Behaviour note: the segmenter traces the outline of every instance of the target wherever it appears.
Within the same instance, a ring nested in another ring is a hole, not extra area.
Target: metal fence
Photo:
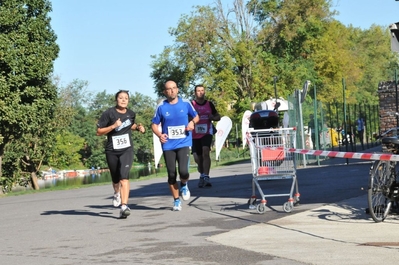
[[[294,126],[298,128],[297,141],[296,145],[298,149],[305,149],[328,150],[354,152],[361,151],[375,146],[380,143],[376,138],[380,131],[379,124],[379,106],[368,104],[350,104],[336,103],[326,104],[319,101],[306,102],[306,101],[301,102],[300,95],[296,94],[288,99],[290,107],[288,112],[289,118],[289,127]],[[298,159],[299,163],[304,165],[321,161],[329,158],[325,157],[318,157],[307,155],[299,155]],[[360,124],[359,118],[364,126],[364,131],[358,131]]]

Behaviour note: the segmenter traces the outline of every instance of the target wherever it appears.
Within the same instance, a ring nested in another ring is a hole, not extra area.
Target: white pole
[[[301,94],[302,94],[298,89],[298,94],[299,112],[299,119],[301,131],[301,135],[302,147],[305,149],[304,129],[303,122],[302,107],[301,98]],[[302,154],[303,158],[303,165],[305,169],[306,167],[306,155],[304,154]]]

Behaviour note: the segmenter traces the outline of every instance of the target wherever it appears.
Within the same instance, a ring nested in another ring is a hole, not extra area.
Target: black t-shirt
[[[132,135],[131,127],[135,122],[136,115],[135,112],[129,109],[126,109],[126,113],[119,113],[114,106],[106,110],[101,116],[97,124],[97,128],[102,128],[107,127],[112,125],[119,119],[121,120],[122,124],[107,134],[107,141],[105,151],[123,151],[129,148],[133,148]]]

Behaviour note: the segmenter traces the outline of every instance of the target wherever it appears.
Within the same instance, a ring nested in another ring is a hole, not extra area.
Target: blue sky
[[[52,27],[58,37],[57,42],[60,47],[59,57],[55,62],[54,74],[60,77],[62,85],[66,85],[75,79],[89,81],[88,90],[95,93],[105,91],[113,95],[120,89],[137,92],[156,99],[153,86],[153,82],[150,76],[151,71],[150,64],[152,60],[150,56],[160,54],[165,47],[172,44],[173,40],[168,33],[168,28],[175,27],[182,14],[190,14],[194,5],[214,5],[214,0],[171,0],[167,1],[155,0],[140,1],[136,0],[51,0],[54,11],[50,13]],[[344,24],[367,29],[373,24],[389,27],[390,23],[399,22],[399,1],[391,0],[333,0],[333,8],[341,13],[336,18]],[[222,0],[224,7],[232,6],[233,0]]]

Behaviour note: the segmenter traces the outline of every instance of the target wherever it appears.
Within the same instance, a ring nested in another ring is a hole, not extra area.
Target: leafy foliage
[[[71,132],[66,131],[61,134],[57,135],[56,140],[56,144],[55,149],[52,156],[49,161],[49,165],[58,168],[64,169],[66,168],[81,167],[82,162],[81,160],[81,156],[79,152],[84,146],[84,139],[71,133]]]
[[[79,90],[74,92],[74,95],[81,95],[74,102],[82,102],[82,99],[87,99],[88,105],[86,106],[75,104],[74,111],[74,115],[70,124],[66,129],[69,132],[84,139],[84,143],[79,145],[80,147],[79,151],[81,163],[86,168],[96,167],[107,168],[104,150],[105,143],[107,138],[104,136],[98,137],[95,133],[97,128],[96,124],[102,113],[109,108],[115,106],[115,95],[107,94],[105,91],[95,94],[94,98],[88,97],[89,93],[84,92],[84,86],[80,86]],[[135,155],[135,161],[142,163],[150,162],[153,156],[152,151],[152,136],[150,128],[151,123],[151,119],[154,113],[155,103],[152,99],[137,92],[130,96],[129,108],[136,112],[136,124],[140,123],[145,127],[148,132],[144,134],[134,131],[132,135],[133,139]],[[83,84],[84,82],[80,81],[75,83]]]
[[[12,153],[7,158],[12,156],[15,161],[5,161],[4,167],[8,177],[13,176],[19,172],[11,170],[6,165],[18,166],[22,158],[29,157],[34,161],[41,161],[49,150],[48,146],[54,137],[54,130],[51,126],[51,121],[54,116],[54,109],[57,96],[56,87],[51,84],[50,75],[53,69],[53,61],[58,57],[59,47],[55,42],[56,36],[50,26],[50,19],[47,14],[51,11],[51,4],[45,0],[5,0],[0,2],[0,118],[1,122],[0,134],[3,138],[0,148],[0,165],[5,151]],[[36,167],[29,167],[31,171],[37,169]],[[2,168],[0,168],[0,176],[2,173]],[[6,181],[2,177],[2,182]]]
[[[135,161],[141,163],[147,163],[152,161],[154,156],[153,151],[153,138],[151,128],[151,120],[154,114],[155,106],[154,100],[149,97],[136,92],[134,95],[130,95],[130,102],[132,110],[136,112],[136,124],[142,124],[146,129],[146,133],[142,134],[138,132],[133,132],[133,137],[132,135],[134,145],[135,157],[136,157]]]
[[[154,91],[159,97],[163,97],[163,85],[169,78],[177,82],[182,98],[192,98],[195,84],[203,84],[207,90],[207,98],[214,102],[220,114],[230,116],[234,123],[240,123],[243,112],[251,108],[252,102],[263,101],[276,96],[288,97],[308,79],[312,82],[312,88],[317,88],[317,100],[326,103],[341,104],[343,98],[342,83],[345,78],[347,103],[377,103],[377,83],[393,78],[393,70],[398,64],[398,54],[390,51],[390,37],[388,29],[375,25],[365,30],[343,25],[335,19],[330,0],[248,0],[232,0],[232,7],[224,8],[221,0],[217,0],[214,6],[196,6],[190,15],[182,15],[176,27],[169,30],[175,44],[166,47],[159,55],[153,55],[151,76],[154,81]],[[97,121],[105,110],[115,105],[115,97],[105,91],[95,94],[87,90],[87,81],[76,80],[63,87],[57,77],[51,78],[53,62],[57,57],[59,48],[55,42],[57,37],[51,29],[48,14],[52,9],[48,0],[3,0],[0,5],[0,167],[0,185],[9,188],[16,183],[22,183],[45,164],[60,168],[95,167],[107,167],[103,148],[106,138],[95,135]],[[144,134],[133,132],[135,162],[147,163],[153,160],[152,136],[150,126],[156,102],[140,93],[131,94],[129,107],[137,113],[136,122],[144,125],[148,132]],[[308,93],[305,102],[311,103],[315,93]]]
[[[170,67],[163,67],[167,65],[173,65],[173,73],[178,73],[177,80],[179,87],[183,87],[182,96],[188,97],[192,95],[192,89],[196,83],[203,83],[208,89],[207,95],[210,100],[217,101],[219,112],[224,115],[234,116],[235,111],[240,111],[240,103],[243,99],[256,97],[257,93],[264,88],[264,81],[255,74],[267,71],[260,68],[261,64],[257,64],[256,58],[261,56],[262,51],[255,45],[256,41],[253,27],[242,1],[234,1],[235,8],[232,13],[236,19],[236,23],[229,22],[228,15],[223,10],[220,0],[216,8],[198,6],[192,16],[182,16],[176,29],[171,29],[170,33],[177,40],[174,46],[166,48],[158,60],[154,57],[152,77],[160,83],[161,78],[168,76]],[[155,92],[160,96],[162,95],[158,85]],[[230,108],[233,104],[237,108]]]
[[[286,98],[302,85],[305,80],[310,80],[317,89],[318,100],[326,102],[343,101],[342,80],[346,80],[346,95],[348,103],[377,101],[376,92],[378,83],[392,76],[392,70],[398,62],[398,57],[390,51],[388,30],[375,25],[367,30],[345,26],[333,18],[337,11],[332,9],[331,0],[250,0],[245,4],[240,0],[233,0],[233,8],[225,9],[219,0],[214,8],[197,6],[190,15],[182,15],[176,28],[169,31],[175,39],[174,45],[165,48],[159,56],[153,56],[152,75],[156,83],[155,92],[162,96],[162,81],[171,76],[177,79],[183,97],[190,97],[192,87],[197,83],[203,83],[208,88],[207,97],[217,103],[221,114],[231,116],[237,123],[245,110],[250,109],[251,102],[265,101],[277,94]],[[277,77],[277,91],[274,91],[273,81]]]

